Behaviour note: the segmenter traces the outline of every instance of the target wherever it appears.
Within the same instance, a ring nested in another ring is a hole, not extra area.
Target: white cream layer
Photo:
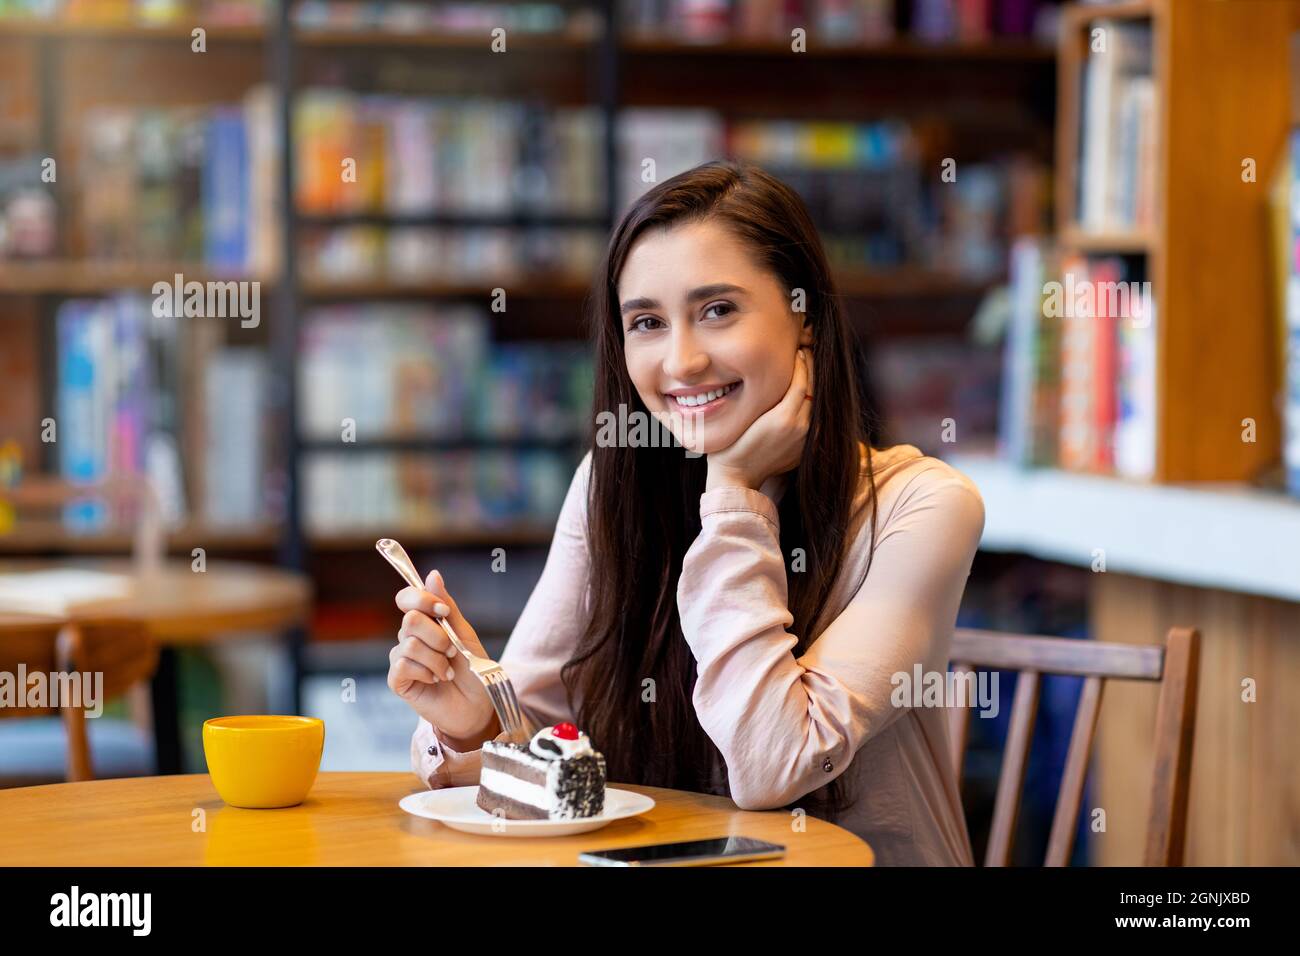
[[[504,772],[485,767],[481,769],[480,785],[498,794],[523,803],[543,809],[549,816],[555,806],[554,794],[545,787],[519,778]]]

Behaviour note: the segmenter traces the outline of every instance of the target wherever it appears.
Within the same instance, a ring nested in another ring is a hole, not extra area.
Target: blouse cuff
[[[772,524],[773,528],[779,530],[778,512],[775,503],[768,495],[753,489],[736,486],[726,486],[712,489],[702,493],[700,500],[700,513],[702,521],[711,515],[728,512],[744,512],[756,514],[764,518]]]
[[[412,738],[411,753],[413,771],[432,789],[448,787],[477,785],[481,774],[481,748],[470,751],[460,752],[451,747],[428,721],[421,720]],[[504,732],[494,739],[500,740],[508,739]]]

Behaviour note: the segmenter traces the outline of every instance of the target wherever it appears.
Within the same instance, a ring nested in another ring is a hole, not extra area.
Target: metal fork
[[[512,683],[499,663],[474,654],[460,641],[449,622],[442,616],[433,616],[458,652],[463,655],[471,670],[484,686],[488,693],[503,730],[513,742],[524,742],[532,737],[534,730],[531,722],[519,704]],[[403,547],[396,540],[384,538],[377,541],[376,548],[397,571],[407,583],[418,590],[424,590],[424,584]]]

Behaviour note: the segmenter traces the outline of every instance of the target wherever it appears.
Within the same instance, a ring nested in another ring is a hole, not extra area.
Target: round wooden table
[[[69,621],[67,617],[53,614],[7,611],[0,608],[0,637],[10,634],[19,633],[27,633],[33,630],[45,629],[56,631]]]
[[[0,859],[6,866],[237,866],[576,865],[581,851],[740,835],[767,840],[787,847],[785,858],[736,865],[871,866],[874,858],[871,848],[855,834],[820,819],[804,816],[796,827],[789,811],[741,811],[727,798],[651,787],[616,785],[652,796],[657,803],[650,812],[580,835],[550,838],[523,838],[466,834],[402,811],[397,804],[403,796],[423,789],[410,773],[320,773],[306,801],[298,807],[275,810],[250,810],[228,807],[219,798],[207,774],[94,781],[0,790]]]
[[[151,571],[143,571],[130,559],[77,559],[73,560],[0,560],[0,575],[21,574],[45,570],[76,569],[117,574],[128,580],[127,592],[121,597],[73,602],[62,612],[72,622],[122,618],[143,624],[160,645],[158,669],[151,683],[157,760],[159,773],[179,773],[183,770],[177,684],[175,647],[203,644],[254,631],[280,631],[304,622],[311,606],[311,584],[306,576],[277,567],[224,561],[209,561],[202,572],[194,570],[189,560],[167,560]]]
[[[125,618],[143,623],[160,643],[170,646],[200,644],[241,632],[282,629],[302,622],[310,606],[311,586],[305,575],[270,566],[211,560],[202,572],[193,570],[190,561],[167,561],[151,572],[143,572],[129,559],[75,560],[0,560],[0,575],[21,574],[45,570],[75,569],[108,573],[128,578],[128,592],[123,597],[74,602],[63,612],[71,619]]]

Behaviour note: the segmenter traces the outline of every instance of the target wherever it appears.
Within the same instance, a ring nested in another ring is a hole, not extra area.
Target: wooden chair
[[[1146,866],[1180,866],[1183,860],[1199,665],[1199,632],[1192,628],[1170,628],[1164,645],[1131,645],[961,629],[955,631],[950,657],[953,670],[959,673],[993,669],[1019,672],[985,859],[985,866],[1009,865],[1038,699],[1041,673],[1082,676],[1084,680],[1050,833],[1045,866],[1065,866],[1071,855],[1104,682],[1109,679],[1154,681],[1161,684],[1155,729],[1154,776],[1144,860]],[[952,706],[949,718],[951,755],[960,781],[971,707]]]
[[[157,665],[157,647],[143,626],[131,621],[99,621],[91,623],[47,622],[33,616],[3,615],[0,637],[0,671],[17,675],[21,664],[27,673],[102,673],[101,704],[150,679]],[[84,708],[60,700],[60,707],[0,707],[0,718],[38,718],[61,715],[66,741],[66,779],[70,781],[94,779],[94,765]],[[19,783],[36,782],[19,779]]]

